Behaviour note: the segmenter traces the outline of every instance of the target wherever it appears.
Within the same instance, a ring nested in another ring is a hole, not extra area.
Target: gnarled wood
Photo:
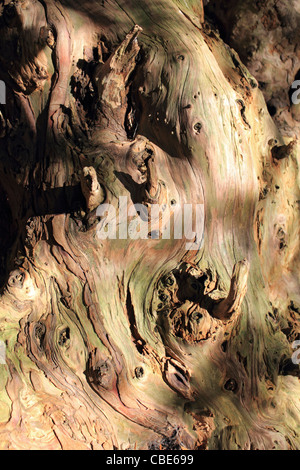
[[[0,233],[2,288],[0,303],[0,339],[6,347],[6,364],[0,364],[0,443],[4,449],[299,449],[299,367],[292,363],[293,343],[299,336],[299,177],[299,149],[294,109],[275,114],[276,126],[265,103],[271,99],[277,103],[287,97],[279,91],[276,74],[266,75],[244,54],[253,20],[252,2],[227,2],[209,1],[204,10],[202,2],[175,0],[83,0],[3,1],[0,10],[0,78],[7,83],[7,104],[0,107],[0,198],[5,230]],[[268,0],[255,3],[262,45],[253,51],[264,65],[271,49],[270,71],[277,62],[281,35],[270,36],[278,21],[283,32],[283,13],[290,15],[294,6]],[[203,209],[203,233],[162,236],[166,224],[178,229],[186,207]],[[220,29],[239,54],[222,40],[214,22],[224,26]],[[298,40],[289,35],[289,47],[299,50]],[[139,234],[141,223],[147,230]],[[268,40],[277,43],[270,49]]]

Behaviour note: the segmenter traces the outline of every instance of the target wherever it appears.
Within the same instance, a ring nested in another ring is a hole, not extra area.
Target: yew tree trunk
[[[0,366],[0,448],[12,449],[299,449],[299,366],[292,361],[294,341],[299,338],[299,154],[297,110],[289,102],[289,89],[300,67],[300,39],[287,30],[288,44],[278,51],[290,17],[297,31],[300,13],[296,0],[280,11],[283,2],[263,1],[205,2],[205,12],[201,0],[10,0],[0,2],[0,77],[6,84],[6,105],[1,105],[0,124],[1,274],[0,339],[5,347],[5,360]],[[162,238],[161,226],[174,219],[175,207],[203,207],[204,233],[192,242],[185,237]],[[121,213],[128,211],[128,225],[134,231],[145,207],[149,217],[155,203],[164,209],[145,237],[134,236],[129,230],[120,236]],[[117,219],[116,236],[98,236],[111,228]],[[288,46],[294,61],[280,65]],[[99,212],[98,206],[112,208],[111,217]]]

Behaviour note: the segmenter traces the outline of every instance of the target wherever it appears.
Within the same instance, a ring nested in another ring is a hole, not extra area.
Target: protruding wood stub
[[[129,79],[137,64],[136,59],[140,50],[138,43],[137,38],[142,29],[139,25],[135,25],[133,29],[128,33],[122,43],[104,64],[100,64],[95,68],[94,79],[95,84],[98,89],[98,94],[103,118],[100,124],[110,128],[112,132],[115,132],[126,139],[125,124],[128,100],[127,97],[129,85]]]
[[[103,202],[105,198],[105,194],[104,190],[98,181],[96,171],[93,167],[84,167],[82,172],[81,179],[81,186],[82,192],[85,198],[87,211],[90,212],[97,208]]]
[[[155,157],[154,152],[145,160],[145,164],[147,169],[147,179],[145,191],[146,202],[158,204],[160,199],[161,185],[158,179],[157,168],[157,164],[155,161]]]
[[[247,289],[247,283],[250,265],[248,260],[244,259],[235,264],[232,275],[231,282],[230,290],[227,298],[218,303],[213,310],[213,316],[222,320],[228,320],[240,307],[246,293]]]

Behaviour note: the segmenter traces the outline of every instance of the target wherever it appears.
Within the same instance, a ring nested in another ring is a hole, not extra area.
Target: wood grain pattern
[[[3,287],[0,300],[0,339],[6,344],[6,364],[0,366],[0,448],[10,449],[299,449],[299,366],[292,365],[293,343],[299,336],[299,151],[298,138],[273,121],[258,83],[233,49],[226,45],[204,11],[202,1],[160,0],[80,0],[20,0],[3,2],[0,11],[0,76],[7,84],[7,105],[1,105],[0,194],[5,229],[1,238]],[[139,218],[135,204],[150,210],[153,203],[166,206],[145,238],[133,237],[98,238],[99,231],[108,221],[96,211],[99,203],[109,204],[118,221],[127,210],[129,225],[134,233]],[[196,250],[187,250],[187,239],[154,237],[183,204],[204,206],[204,238]],[[215,10],[216,18],[222,17],[220,2],[209,2],[208,14]],[[239,18],[245,18],[249,2],[245,2]]]

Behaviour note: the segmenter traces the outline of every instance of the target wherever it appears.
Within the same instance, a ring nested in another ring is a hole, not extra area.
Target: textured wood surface
[[[233,49],[226,45],[204,12],[202,2],[177,0],[61,0],[22,0],[1,5],[0,76],[7,84],[7,105],[1,105],[0,190],[3,235],[1,245],[3,287],[0,302],[0,338],[6,345],[6,363],[0,366],[0,447],[7,449],[300,449],[299,426],[299,367],[291,363],[293,341],[299,336],[299,145],[296,137],[271,118],[259,84]],[[131,224],[137,220],[134,203],[150,208],[153,201],[168,208],[155,227],[174,215],[175,205],[204,205],[204,241],[193,251],[187,249],[186,239],[99,239],[97,234],[102,222],[96,208],[101,203],[111,204],[118,218],[121,212],[120,197],[127,197]],[[211,2],[209,8],[222,18],[221,2]]]

